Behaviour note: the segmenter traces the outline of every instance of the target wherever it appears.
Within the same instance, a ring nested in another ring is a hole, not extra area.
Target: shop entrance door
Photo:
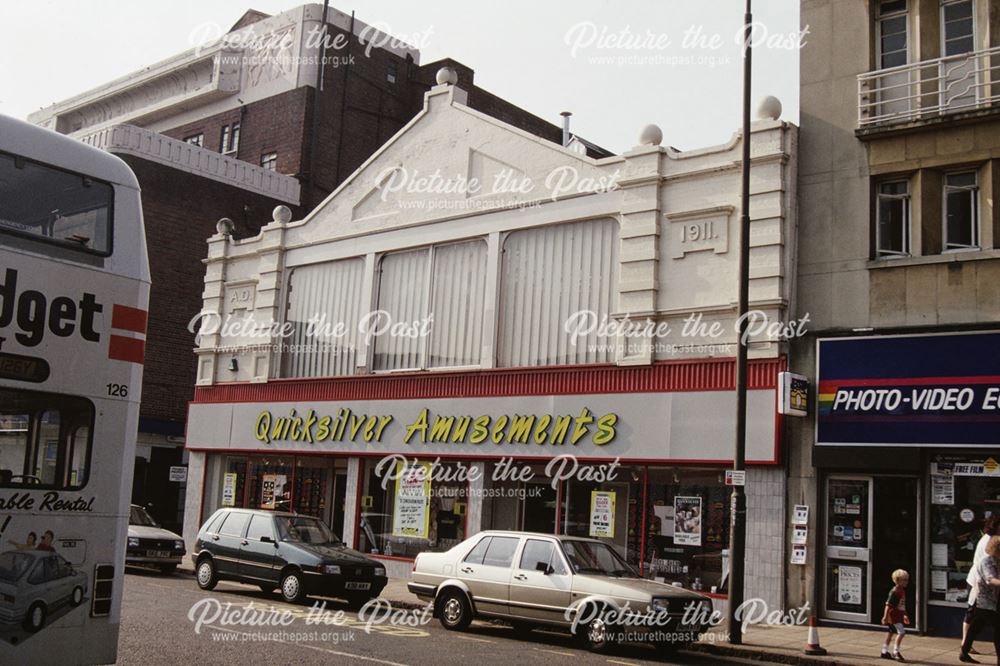
[[[901,567],[911,573],[911,580],[917,581],[918,497],[918,480],[913,477],[891,476],[838,476],[828,477],[826,485],[826,501],[823,616],[831,619],[876,624],[880,623],[886,597],[892,585],[891,572]],[[918,623],[916,585],[910,588],[908,606],[912,623]]]

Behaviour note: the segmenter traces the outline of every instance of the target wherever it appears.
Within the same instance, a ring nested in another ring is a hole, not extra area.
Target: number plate
[[[148,551],[148,556],[156,558],[168,558],[172,555],[171,551],[161,550],[155,550],[151,551]]]
[[[366,582],[359,582],[354,581],[345,583],[345,590],[369,590],[371,585],[370,583]]]

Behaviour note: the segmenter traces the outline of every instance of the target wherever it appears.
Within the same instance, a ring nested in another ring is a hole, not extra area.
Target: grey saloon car
[[[707,627],[712,610],[711,600],[700,594],[640,577],[608,543],[593,539],[509,531],[483,531],[443,553],[420,553],[415,562],[408,590],[423,600],[434,602],[434,612],[446,629],[462,630],[475,618],[503,619],[522,631],[543,625],[568,629],[591,650],[602,651],[617,642],[649,642],[669,652],[696,641]]]

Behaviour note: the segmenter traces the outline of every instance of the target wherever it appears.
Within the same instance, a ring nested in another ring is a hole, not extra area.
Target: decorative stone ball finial
[[[640,145],[647,145],[651,146],[656,145],[660,145],[663,139],[663,134],[661,129],[655,124],[649,124],[642,129],[639,140]]]
[[[275,207],[272,213],[273,221],[282,224],[286,224],[292,220],[292,213],[288,206],[280,205]]]
[[[759,119],[767,119],[776,120],[780,119],[782,111],[782,105],[780,100],[776,97],[770,95],[763,98],[759,104],[757,114]]]
[[[436,72],[436,80],[439,85],[455,85],[458,81],[458,76],[456,71],[450,67],[443,67]]]
[[[225,237],[231,237],[235,226],[234,222],[229,218],[224,217],[217,221],[216,227],[217,233]]]

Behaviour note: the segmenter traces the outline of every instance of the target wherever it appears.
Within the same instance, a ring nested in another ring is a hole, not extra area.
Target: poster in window
[[[702,542],[701,534],[702,512],[702,498],[696,497],[676,496],[674,502],[674,531],[673,540],[675,545],[683,545],[700,546]]]
[[[931,503],[937,505],[954,505],[954,477],[951,475],[931,475]]]
[[[275,508],[276,483],[277,475],[273,474],[264,474],[262,479],[261,502],[261,508],[272,510]]]
[[[224,478],[222,494],[222,506],[227,507],[235,506],[236,485],[238,474],[236,473],[225,473]]]
[[[838,600],[841,604],[850,605],[861,605],[862,601],[862,571],[860,567],[842,565],[838,567]]]
[[[591,491],[591,502],[589,528],[589,537],[614,538],[614,524],[616,493],[611,491]]]
[[[431,463],[412,462],[414,463],[398,463],[393,514],[393,536],[427,539],[429,531],[429,510],[431,491]]]

